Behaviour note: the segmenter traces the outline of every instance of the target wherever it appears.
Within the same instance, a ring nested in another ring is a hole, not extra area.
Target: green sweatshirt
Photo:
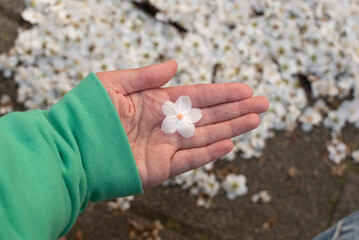
[[[142,193],[142,186],[138,170],[127,137],[114,106],[105,89],[94,73],[88,76],[59,102],[46,111],[34,110],[21,113],[12,113],[0,118],[0,240],[24,239],[45,240],[58,238],[66,233],[73,225],[79,213],[85,209],[89,201],[98,201]]]

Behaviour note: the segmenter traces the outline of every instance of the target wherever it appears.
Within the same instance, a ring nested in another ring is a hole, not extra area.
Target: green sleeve
[[[127,137],[114,106],[105,89],[94,73],[88,76],[76,87],[63,97],[61,101],[54,105],[47,111],[34,110],[21,113],[12,113],[0,118],[0,239],[56,239],[66,233],[74,223],[79,213],[85,209],[89,201],[98,201],[142,193],[142,186],[138,170]]]

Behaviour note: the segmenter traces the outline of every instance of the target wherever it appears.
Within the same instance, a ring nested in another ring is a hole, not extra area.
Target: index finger
[[[190,97],[192,102],[192,107],[204,107],[230,102],[238,101],[252,97],[253,92],[252,88],[246,84],[238,83],[219,83],[217,84],[202,84],[186,86],[171,87],[167,89],[169,95],[171,99],[174,103],[180,95],[186,95]]]

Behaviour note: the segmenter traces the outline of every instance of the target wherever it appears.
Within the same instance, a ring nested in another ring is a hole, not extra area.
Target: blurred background
[[[146,1],[102,0],[0,0],[0,116],[16,111],[35,109],[47,109],[58,101],[90,72],[131,68],[158,63],[170,59],[176,59],[179,65],[178,73],[166,87],[201,83],[242,82],[252,86],[255,95],[265,95],[271,102],[269,111],[261,116],[262,122],[258,129],[234,139],[235,149],[221,160],[184,174],[138,196],[93,203],[80,215],[74,227],[63,239],[71,240],[94,239],[273,239],[310,239],[343,217],[359,209],[359,1],[355,0],[191,0],[152,0]]]

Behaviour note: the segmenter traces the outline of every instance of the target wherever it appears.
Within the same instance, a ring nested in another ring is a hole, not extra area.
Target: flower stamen
[[[176,117],[178,120],[182,120],[184,118],[184,114],[180,112],[181,113],[177,113],[176,116]]]

